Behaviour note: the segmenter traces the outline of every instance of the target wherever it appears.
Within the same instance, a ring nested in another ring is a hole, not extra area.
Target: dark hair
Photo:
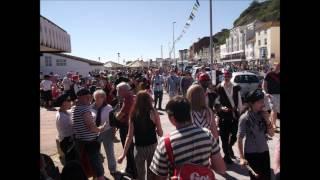
[[[172,116],[175,118],[178,123],[182,123],[186,122],[191,121],[190,112],[191,108],[190,104],[187,99],[181,96],[176,96],[168,102],[166,106],[166,110],[168,114],[168,116]]]
[[[132,110],[130,114],[131,119],[132,118],[137,117],[145,117],[150,114],[151,110],[153,110],[152,101],[151,96],[145,91],[139,91],[136,96],[134,106],[133,104]]]
[[[74,161],[72,161],[67,162],[67,163],[64,167],[61,174],[61,180],[88,180],[84,171],[79,161],[72,160]]]

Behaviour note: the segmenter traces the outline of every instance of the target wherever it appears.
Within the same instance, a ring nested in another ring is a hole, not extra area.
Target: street
[[[56,121],[55,117],[56,111],[48,111],[44,108],[40,108],[40,152],[49,155],[53,160],[56,166],[58,166],[61,173],[63,167],[60,162],[58,155],[56,146],[56,142],[57,132],[55,123]],[[247,170],[240,167],[237,162],[232,165],[227,165],[227,173],[230,177],[226,179],[231,179],[250,180]],[[175,129],[168,119],[167,114],[163,111],[158,111],[161,113],[160,116],[162,127],[165,135],[171,132]],[[271,168],[273,167],[274,153],[274,149],[279,136],[278,132],[272,139],[268,141],[271,163]],[[122,148],[121,143],[114,143],[116,160],[122,152]],[[105,176],[112,179],[108,169],[107,159],[105,159],[104,162]],[[163,97],[162,108],[164,108],[169,99],[168,94],[164,93]],[[124,160],[122,164],[117,164],[117,169],[120,170],[124,169],[126,161]],[[235,156],[239,157],[239,154],[236,145],[233,148]],[[216,174],[217,180],[222,180],[227,178],[219,176],[221,175]],[[104,157],[106,156],[103,148],[101,151]],[[222,158],[223,154],[222,148],[220,143]],[[279,127],[280,125],[279,120],[277,123]],[[120,140],[118,132],[117,133],[118,140],[119,138]]]

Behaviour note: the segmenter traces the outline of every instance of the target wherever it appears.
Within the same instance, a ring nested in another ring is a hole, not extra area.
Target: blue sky
[[[172,22],[176,20],[175,29],[175,37],[179,36],[192,10],[195,0],[157,1],[123,1],[125,0],[118,1],[104,0],[96,1],[74,0],[70,1],[46,0],[41,0],[41,6],[40,13],[67,31],[71,37],[72,55],[95,60],[101,57],[101,62],[105,62],[110,60],[118,62],[117,53],[120,52],[120,64],[125,60],[134,60],[141,57],[145,60],[161,57],[161,45],[163,45],[163,55],[166,59],[169,55],[169,41],[172,47]],[[232,29],[234,20],[249,6],[252,0],[213,0],[213,34],[224,28]],[[176,57],[178,57],[178,50],[187,48],[199,38],[209,35],[210,31],[209,26],[209,0],[199,0],[200,5],[190,26],[180,41],[176,43]]]

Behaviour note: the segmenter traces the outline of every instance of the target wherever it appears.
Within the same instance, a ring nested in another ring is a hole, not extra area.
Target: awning
[[[233,59],[229,60],[222,60],[223,63],[228,62],[236,62],[245,61],[247,60],[239,59]]]
[[[71,52],[71,48],[70,35],[64,30],[49,20],[42,16],[40,16],[40,52],[66,52],[70,53]]]

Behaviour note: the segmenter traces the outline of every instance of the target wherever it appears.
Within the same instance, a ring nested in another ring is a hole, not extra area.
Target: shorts
[[[52,91],[50,90],[48,91],[43,91],[43,97],[44,101],[51,101],[52,99]]]
[[[280,113],[280,94],[271,94],[272,98],[271,96],[270,102],[270,106],[272,110],[278,113]]]

